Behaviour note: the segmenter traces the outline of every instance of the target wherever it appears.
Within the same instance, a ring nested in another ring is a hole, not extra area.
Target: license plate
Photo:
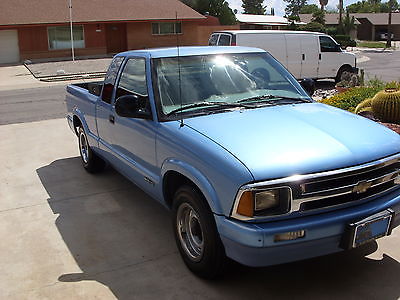
[[[390,225],[392,217],[392,213],[389,211],[384,211],[350,225],[353,227],[354,233],[352,243],[352,249],[372,241],[384,236],[388,235],[390,229]]]

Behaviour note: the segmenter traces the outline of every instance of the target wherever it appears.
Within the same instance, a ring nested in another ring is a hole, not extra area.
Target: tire
[[[104,169],[106,165],[104,160],[103,160],[94,153],[90,147],[87,138],[86,134],[83,128],[79,126],[78,132],[78,136],[79,150],[82,163],[83,166],[86,171],[90,173],[98,173],[104,170]]]
[[[342,66],[338,71],[337,76],[335,78],[335,83],[337,83],[341,81],[341,77],[343,73],[347,71],[348,72],[353,73],[353,71],[351,67],[349,66]]]
[[[216,228],[215,220],[211,211],[202,195],[193,187],[185,185],[179,188],[174,196],[173,203],[173,228],[176,242],[180,253],[187,267],[194,273],[202,278],[211,279],[217,277],[222,274],[226,261],[225,251]]]

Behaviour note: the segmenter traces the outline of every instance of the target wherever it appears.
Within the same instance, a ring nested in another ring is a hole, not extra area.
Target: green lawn
[[[359,41],[361,42],[357,42],[357,47],[374,48],[385,48],[386,46],[386,42],[374,41]]]

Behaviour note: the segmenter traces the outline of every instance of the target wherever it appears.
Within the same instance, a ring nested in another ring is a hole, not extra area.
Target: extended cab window
[[[107,72],[104,82],[102,94],[102,100],[107,103],[111,104],[112,95],[115,83],[118,73],[120,67],[124,59],[124,57],[115,57],[111,63]]]
[[[330,37],[326,36],[320,36],[319,38],[320,42],[321,52],[341,52],[339,45],[333,41]]]
[[[145,102],[142,104],[145,111],[150,111],[150,105],[148,99],[148,95],[146,77],[145,58],[130,58],[126,63],[123,70],[117,87],[116,94],[116,99],[122,96],[127,95],[133,95],[138,96]]]

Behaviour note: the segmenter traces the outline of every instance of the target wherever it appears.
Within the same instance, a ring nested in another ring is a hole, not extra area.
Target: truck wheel
[[[174,196],[173,207],[173,227],[177,246],[184,261],[187,266],[192,272],[201,277],[210,279],[216,277],[222,273],[226,258],[223,246],[216,228],[215,221],[213,215],[205,201],[198,191],[193,187],[185,185],[179,188]]]
[[[105,167],[105,162],[92,151],[89,145],[84,129],[81,127],[79,127],[78,132],[79,149],[80,155],[82,162],[82,164],[86,171],[90,173],[97,173],[102,171]]]
[[[337,75],[335,79],[335,83],[337,83],[341,81],[341,77],[343,73],[344,72],[348,72],[352,73],[353,71],[351,67],[349,66],[342,66],[338,71]]]

